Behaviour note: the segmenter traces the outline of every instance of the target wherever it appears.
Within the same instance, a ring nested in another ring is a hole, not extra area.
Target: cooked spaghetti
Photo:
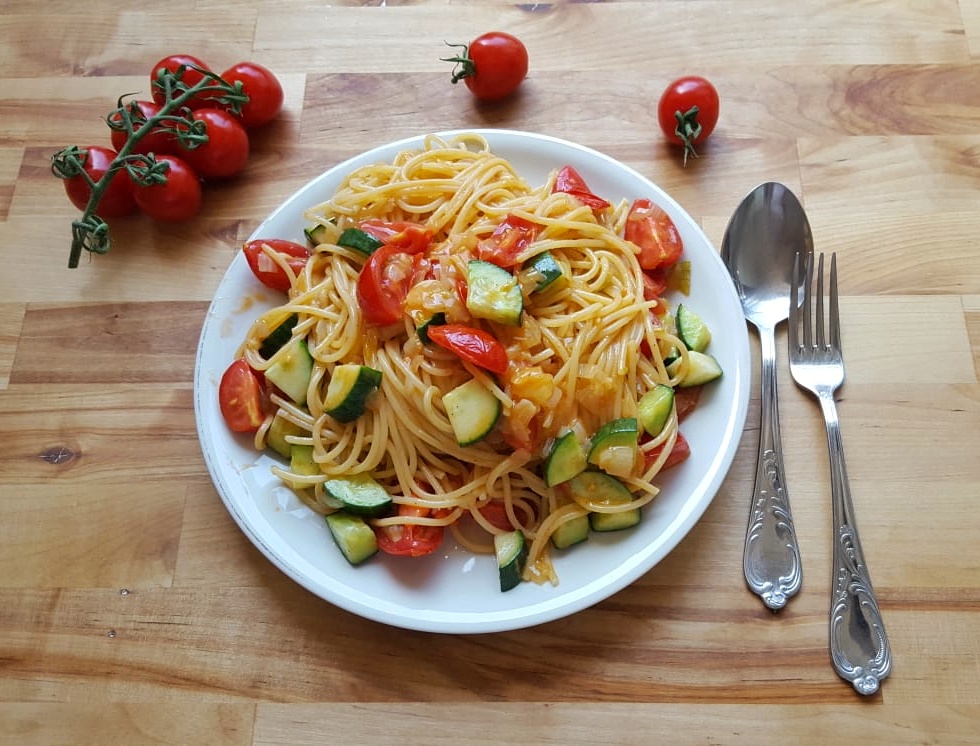
[[[637,417],[638,400],[659,384],[674,386],[686,375],[689,352],[675,332],[663,301],[647,292],[636,245],[623,238],[629,203],[596,207],[575,190],[557,190],[557,168],[543,185],[531,186],[479,136],[467,135],[447,141],[430,136],[419,149],[400,152],[392,162],[365,166],[351,173],[328,201],[309,209],[306,217],[317,226],[318,244],[300,271],[270,248],[267,258],[291,278],[288,301],[256,319],[239,353],[254,371],[267,371],[285,352],[266,357],[259,351],[272,330],[295,314],[292,340],[304,339],[314,363],[305,396],[296,401],[276,390],[269,395],[274,406],[254,438],[261,450],[274,417],[291,422],[290,444],[311,446],[316,469],[303,473],[276,465],[275,472],[315,510],[326,515],[337,509],[322,485],[332,477],[368,473],[392,495],[399,511],[368,519],[371,526],[450,526],[457,541],[474,552],[493,552],[493,535],[519,528],[530,544],[523,579],[557,583],[548,540],[561,525],[589,514],[629,511],[647,504],[657,496],[656,478],[679,436],[676,407],[657,436],[640,437],[630,464],[611,469],[632,495],[626,503],[572,492],[563,483],[550,486],[542,474],[545,460],[556,439],[571,431],[584,448],[607,421]],[[389,226],[389,233],[373,230],[381,244],[401,230],[394,243],[405,240],[405,225],[416,226],[424,237],[424,247],[390,252],[378,278],[406,288],[395,323],[370,323],[359,279],[370,257],[339,240],[346,229]],[[488,258],[511,273],[523,303],[517,323],[475,315],[466,300],[471,261]],[[450,349],[425,341],[419,330],[434,320],[484,331],[506,349],[506,368],[497,374]],[[491,430],[473,442],[462,446],[446,403],[448,393],[470,381],[491,393],[501,408]],[[338,366],[358,364],[380,372],[380,385],[367,399],[363,413],[345,423],[328,413],[327,390]],[[539,289],[541,274],[527,268],[546,251],[560,268],[560,280]],[[507,225],[524,227],[524,233],[507,236]]]

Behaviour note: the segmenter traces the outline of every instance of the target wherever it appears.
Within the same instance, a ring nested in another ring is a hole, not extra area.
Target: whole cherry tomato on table
[[[241,108],[241,113],[236,116],[247,130],[264,125],[276,118],[283,106],[284,94],[281,84],[272,72],[260,64],[252,62],[240,62],[221,73],[221,78],[229,84],[242,83],[242,92],[250,98]]]
[[[256,278],[267,287],[287,293],[291,286],[289,277],[280,265],[269,255],[269,251],[281,255],[295,275],[301,273],[312,253],[310,249],[297,243],[283,239],[255,239],[244,244],[243,251],[249,266]]]
[[[152,67],[150,72],[151,94],[154,102],[162,107],[166,101],[166,94],[157,79],[160,70],[165,69],[174,74],[183,67],[181,82],[191,87],[201,82],[205,77],[197,68],[210,71],[209,67],[196,56],[185,54],[174,54],[163,58]],[[189,108],[208,105],[207,97],[203,95],[195,95],[188,104]]]
[[[142,212],[152,219],[163,222],[178,222],[189,219],[198,213],[202,202],[202,189],[198,176],[185,161],[175,156],[165,154],[156,156],[156,160],[167,165],[166,171],[162,175],[165,180],[145,185],[136,184],[134,193],[135,201]]]
[[[513,35],[504,32],[492,31],[476,37],[469,45],[461,44],[449,45],[463,50],[459,56],[442,60],[457,63],[452,79],[453,85],[462,79],[475,97],[487,101],[499,100],[508,96],[515,91],[528,73],[528,54],[525,45]]]
[[[152,101],[136,100],[121,104],[119,108],[125,107],[130,118],[131,125],[128,129],[116,127],[123,127],[123,117],[117,109],[107,117],[111,130],[110,138],[113,148],[120,151],[135,131],[140,129],[148,120],[158,115],[161,109],[160,105]],[[153,153],[157,155],[176,152],[178,145],[173,131],[161,126],[156,126],[134,144],[131,153],[136,154]]]
[[[245,168],[249,155],[250,146],[247,132],[235,116],[225,110],[214,108],[203,108],[192,111],[193,120],[205,123],[208,141],[194,148],[182,148],[178,154],[205,180],[227,179],[237,175]]]
[[[661,129],[670,141],[683,147],[685,165],[689,154],[697,157],[694,145],[705,141],[712,133],[717,123],[719,115],[719,95],[714,86],[705,78],[698,76],[686,76],[673,81],[663,92],[658,105],[658,118]]]
[[[95,212],[101,218],[106,219],[128,215],[136,210],[136,203],[134,197],[134,185],[125,169],[119,169],[113,174],[106,189],[102,194]],[[116,156],[116,151],[100,146],[92,146],[82,149],[84,153],[83,169],[93,183],[97,183],[105,175]],[[92,193],[92,187],[84,175],[79,174],[64,180],[64,188],[69,199],[76,208],[84,211]]]
[[[235,432],[255,432],[262,424],[264,417],[262,406],[262,389],[258,377],[244,359],[235,360],[226,370],[220,379],[218,395],[220,411],[229,429]]]

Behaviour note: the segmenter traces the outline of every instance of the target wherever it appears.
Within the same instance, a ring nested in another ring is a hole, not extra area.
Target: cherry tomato
[[[403,524],[374,527],[380,550],[391,555],[416,557],[431,554],[441,545],[444,535],[444,527],[438,526]],[[398,515],[405,517],[428,517],[431,513],[430,509],[416,507],[402,504],[398,508]]]
[[[696,408],[702,390],[702,386],[693,386],[675,389],[674,400],[678,418],[678,421],[682,421]]]
[[[687,459],[691,453],[690,445],[682,433],[678,432],[672,449],[661,468],[663,470],[673,467]],[[646,453],[645,459],[645,463],[647,467],[653,464],[663,451],[663,444]]]
[[[181,75],[181,81],[190,88],[204,80],[205,76],[194,67],[209,71],[209,67],[197,57],[186,54],[174,54],[163,58],[151,68],[150,77],[152,98],[158,105],[163,106],[167,100],[164,90],[157,80],[158,74],[161,69],[165,69],[175,74],[183,65],[184,69]],[[193,97],[186,105],[190,108],[207,105],[207,96],[199,94]]]
[[[477,99],[488,101],[499,100],[512,94],[526,77],[528,70],[528,55],[526,47],[519,39],[505,32],[492,31],[478,36],[468,46],[463,44],[451,45],[463,49],[461,56],[443,59],[457,64],[451,82],[455,84],[462,80]]]
[[[705,78],[697,76],[686,76],[673,81],[662,94],[658,106],[658,118],[661,129],[670,141],[683,147],[685,164],[689,155],[697,157],[694,145],[707,139],[715,128],[719,115],[719,95],[714,86]]]
[[[258,280],[271,289],[289,292],[291,285],[289,277],[274,259],[268,255],[266,248],[284,256],[287,264],[296,276],[302,272],[312,252],[308,247],[283,239],[256,239],[244,244],[243,251],[250,268]]]
[[[633,243],[640,249],[638,260],[643,269],[652,270],[673,264],[681,257],[683,250],[683,243],[677,228],[668,214],[659,206],[646,199],[636,199],[632,205],[628,214],[624,231],[624,239]]]
[[[234,432],[255,432],[262,424],[264,417],[262,409],[262,392],[259,380],[248,364],[242,359],[238,359],[227,368],[220,381],[218,393],[220,410],[227,426]]]
[[[432,235],[430,231],[417,223],[405,222],[389,222],[378,219],[367,219],[360,222],[358,228],[388,245],[410,254],[417,254],[427,249],[431,242]]]
[[[431,327],[427,329],[428,338],[437,345],[454,353],[462,359],[494,373],[501,374],[507,370],[509,362],[505,347],[495,337],[483,330],[459,324],[445,324]]]
[[[505,268],[515,266],[521,253],[534,241],[541,226],[516,215],[508,215],[503,222],[498,225],[489,238],[480,241],[477,247],[477,253],[479,258]]]
[[[122,149],[129,139],[131,134],[142,127],[145,122],[159,113],[161,106],[152,101],[128,101],[125,105],[130,115],[133,123],[130,130],[111,128],[110,136],[112,145],[117,151]],[[155,126],[134,145],[131,152],[135,154],[145,154],[149,153],[160,154],[177,152],[178,147],[177,142],[172,130],[159,126]],[[115,110],[109,116],[110,122],[121,123],[123,117]]]
[[[402,316],[404,302],[409,291],[414,273],[414,263],[412,255],[389,245],[384,245],[371,254],[362,268],[357,281],[356,294],[366,323],[383,326],[397,322]]]
[[[499,499],[493,499],[483,504],[479,509],[482,517],[494,527],[504,531],[510,531],[516,528],[510,521],[506,511],[506,506],[504,501]],[[519,506],[515,505],[515,515],[519,521],[527,519],[527,517]]]
[[[252,129],[271,122],[282,109],[284,94],[281,84],[273,73],[262,65],[252,62],[239,62],[222,73],[221,78],[230,84],[241,81],[243,85],[243,93],[249,97],[249,101],[242,105],[241,112],[237,117],[246,129]]]
[[[120,169],[114,173],[95,210],[96,214],[104,219],[119,217],[130,214],[136,210],[136,203],[134,197],[134,185],[125,169]],[[98,182],[107,172],[117,154],[113,149],[97,146],[85,148],[83,168],[93,182]],[[69,199],[76,208],[84,211],[91,195],[92,189],[85,177],[80,174],[64,180],[64,188]]]
[[[561,192],[570,194],[584,204],[595,210],[605,209],[610,206],[609,202],[591,192],[584,179],[573,167],[566,165],[558,173],[553,189],[553,193]]]
[[[141,211],[152,219],[163,222],[179,222],[189,219],[198,213],[202,202],[202,190],[199,178],[186,162],[174,155],[158,155],[156,161],[169,163],[165,182],[152,184],[147,186],[136,185],[134,193],[136,202]]]
[[[215,108],[203,108],[192,111],[193,120],[205,123],[208,141],[193,149],[181,148],[179,154],[203,180],[216,180],[230,178],[237,175],[245,168],[249,155],[249,139],[246,131],[240,122],[229,112]]]

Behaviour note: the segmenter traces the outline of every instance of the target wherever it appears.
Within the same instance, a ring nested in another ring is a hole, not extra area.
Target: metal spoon
[[[813,243],[808,220],[797,197],[783,184],[768,182],[758,186],[745,197],[735,211],[726,229],[721,252],[740,297],[745,317],[758,330],[761,350],[761,420],[757,465],[743,554],[743,570],[748,587],[774,612],[779,611],[801,587],[802,573],[799,549],[785,479],[778,415],[775,340],[775,328],[788,318],[795,257],[798,251],[803,257],[812,253]]]

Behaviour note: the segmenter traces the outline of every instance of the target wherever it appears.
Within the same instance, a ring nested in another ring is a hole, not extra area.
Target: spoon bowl
[[[801,204],[791,190],[778,182],[766,182],[753,189],[740,203],[729,222],[723,240],[721,256],[729,271],[740,299],[744,315],[759,333],[761,356],[761,403],[760,436],[755,478],[743,553],[743,570],[748,587],[773,611],[779,611],[802,586],[802,574],[800,556],[785,479],[779,424],[776,377],[775,328],[788,318],[797,254],[806,257],[813,253],[812,236],[808,220]]]

